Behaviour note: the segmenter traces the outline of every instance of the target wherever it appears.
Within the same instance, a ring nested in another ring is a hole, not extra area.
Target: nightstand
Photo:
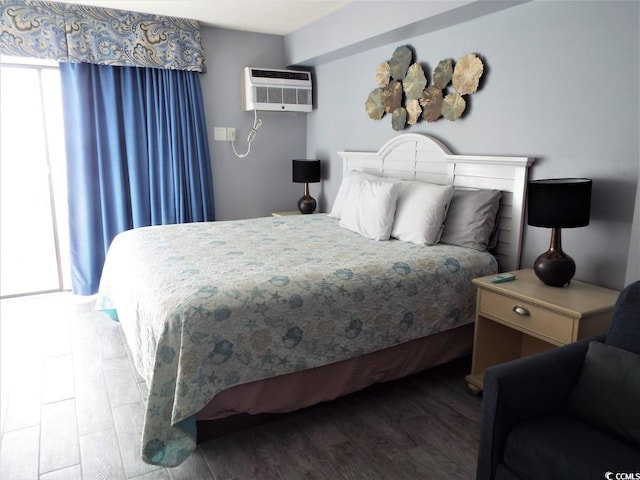
[[[472,279],[477,288],[477,298],[472,370],[466,379],[470,389],[475,393],[482,392],[484,370],[490,366],[571,343],[607,330],[619,292],[609,289],[574,280],[566,287],[559,288],[545,285],[536,276],[532,269],[514,271],[517,280],[496,284],[489,282],[495,275]]]

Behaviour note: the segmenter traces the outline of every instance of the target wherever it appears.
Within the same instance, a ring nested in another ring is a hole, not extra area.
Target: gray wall
[[[201,78],[212,163],[216,220],[230,220],[271,215],[271,211],[293,210],[297,209],[297,200],[303,195],[303,186],[291,182],[291,159],[306,157],[306,113],[274,113],[258,112],[263,122],[252,144],[250,155],[242,159],[236,157],[229,142],[214,141],[213,127],[235,127],[237,131],[236,149],[240,153],[246,152],[247,146],[246,138],[253,126],[254,112],[243,112],[241,102],[241,71],[244,66],[279,68],[285,67],[283,36],[250,33],[211,27],[202,27],[203,42],[207,58],[208,71]]]
[[[375,84],[376,66],[388,59],[398,45],[407,44],[414,48],[416,59],[431,72],[440,59],[460,57],[473,51],[483,57],[485,68],[480,90],[471,96],[466,115],[456,122],[421,123],[404,131],[431,134],[443,141],[456,153],[523,155],[537,158],[529,178],[586,177],[594,179],[591,222],[588,227],[563,230],[563,248],[575,259],[577,266],[576,278],[619,289],[624,283],[639,164],[639,2],[615,1],[571,2],[533,1],[440,30],[416,35],[399,42],[371,48],[339,59],[314,64],[316,108],[307,118],[307,157],[323,159],[323,184],[311,186],[323,212],[328,210],[341,181],[341,164],[336,152],[342,150],[375,150],[395,135],[388,116],[379,121],[369,120],[363,104]],[[550,230],[525,226],[522,267],[531,266],[536,256],[548,248]],[[296,42],[318,42],[318,34],[305,38],[302,31],[296,34]],[[339,11],[331,17],[334,22],[340,23]],[[371,21],[381,13],[373,9]]]
[[[373,48],[399,41],[417,34],[424,34],[455,25],[525,3],[533,0],[420,0],[359,0],[348,4],[335,13],[324,17],[291,33],[285,37],[285,46],[288,63],[293,64],[316,65],[366,51]]]

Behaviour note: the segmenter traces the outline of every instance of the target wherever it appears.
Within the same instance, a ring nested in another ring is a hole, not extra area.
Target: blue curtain
[[[97,292],[104,260],[111,241],[119,233],[136,227],[214,220],[212,176],[202,97],[198,73],[165,69],[107,66],[82,63],[60,63],[62,83],[67,155],[70,237],[73,293],[88,296]]]

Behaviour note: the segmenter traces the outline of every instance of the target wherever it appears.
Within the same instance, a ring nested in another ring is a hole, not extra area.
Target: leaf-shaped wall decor
[[[427,84],[427,80],[423,70],[422,66],[417,63],[414,63],[409,67],[406,75],[402,82],[405,95],[407,99],[418,99]]]
[[[451,121],[455,121],[461,116],[464,111],[466,107],[466,102],[459,93],[451,93],[446,95],[443,101],[442,110],[442,114],[444,118]]]
[[[452,79],[453,85],[457,92],[461,95],[471,94],[476,92],[480,78],[483,72],[484,67],[482,62],[475,54],[469,54],[459,59],[455,66]]]
[[[405,126],[407,118],[407,112],[404,107],[399,107],[393,111],[392,116],[392,128],[397,131],[401,131]]]
[[[398,81],[393,81],[381,90],[381,102],[385,112],[388,113],[392,113],[394,110],[402,105],[402,84]]]
[[[376,77],[376,82],[382,87],[388,86],[390,79],[390,67],[388,62],[382,62],[378,67]]]
[[[396,48],[390,61],[389,62],[391,78],[402,81],[406,74],[412,59],[412,53],[410,49],[406,46],[402,46],[397,48]]]
[[[380,87],[371,92],[365,103],[366,111],[370,118],[379,120],[387,113],[391,114],[392,129],[399,131],[407,125],[414,125],[422,119],[427,122],[437,121],[441,117],[454,122],[462,116],[466,108],[466,100],[462,97],[477,91],[484,67],[481,59],[473,53],[461,57],[455,65],[452,59],[441,60],[433,71],[433,84],[428,86],[428,74],[418,62],[412,63],[413,52],[407,45],[396,48],[390,60],[379,64],[376,73],[376,82]]]
[[[412,125],[416,124],[422,112],[418,99],[410,99],[407,103],[406,109],[408,118],[407,119],[407,124]]]
[[[377,88],[372,91],[369,95],[365,103],[365,108],[369,117],[374,120],[378,120],[381,119],[385,112],[385,111],[382,105],[382,98],[381,94],[382,90],[381,88]]]
[[[431,86],[426,89],[423,92],[420,99],[420,103],[423,108],[423,119],[428,122],[434,122],[441,116],[442,112],[443,95],[442,90],[434,86]]]
[[[434,70],[433,79],[433,85],[440,90],[444,90],[450,82],[452,78],[453,72],[453,63],[451,59],[446,59],[440,61]]]

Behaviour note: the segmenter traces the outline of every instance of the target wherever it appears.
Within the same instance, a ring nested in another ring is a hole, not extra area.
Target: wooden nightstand
[[[490,366],[571,343],[607,330],[619,292],[574,280],[566,287],[558,288],[545,285],[535,275],[532,269],[515,271],[517,280],[495,284],[490,282],[494,275],[474,279],[473,283],[478,287],[472,371],[466,378],[469,388],[475,393],[482,391],[484,370]]]

